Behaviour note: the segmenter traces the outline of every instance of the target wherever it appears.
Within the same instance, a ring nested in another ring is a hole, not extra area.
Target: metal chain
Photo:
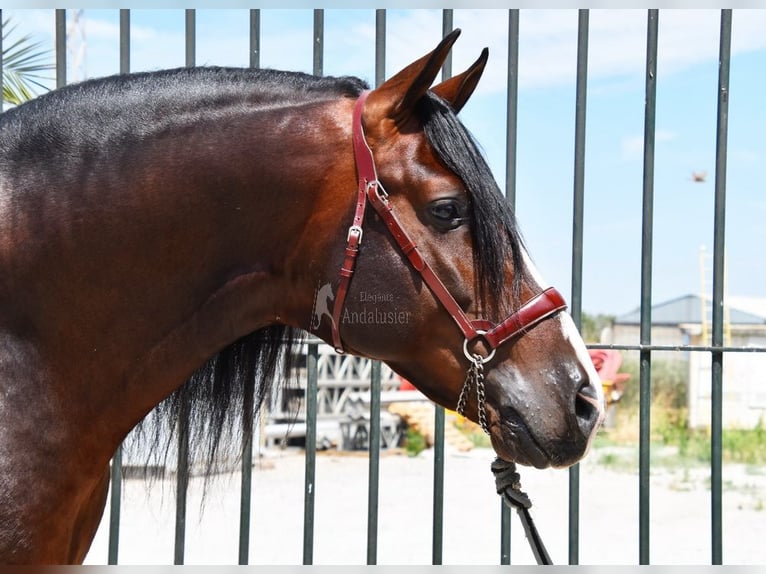
[[[463,385],[461,389],[456,408],[456,412],[460,415],[465,417],[465,408],[467,401],[467,396],[472,384],[473,377],[472,376],[473,371],[473,367],[474,366],[470,367]]]
[[[480,356],[476,355],[476,361],[474,362],[475,372],[474,374],[476,386],[478,403],[478,416],[480,425],[485,434],[489,435],[488,424],[487,425],[485,406],[485,392],[483,366],[483,362]]]
[[[480,355],[476,354],[471,357],[471,365],[469,368],[466,379],[461,390],[456,408],[456,412],[462,416],[465,416],[465,409],[471,388],[475,382],[477,398],[478,417],[480,426],[485,433],[489,435],[488,425],[486,417],[485,402],[485,392],[483,366],[484,360]]]

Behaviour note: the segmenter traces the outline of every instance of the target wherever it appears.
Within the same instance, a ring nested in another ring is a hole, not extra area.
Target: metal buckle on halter
[[[363,230],[361,226],[355,225],[351,225],[348,231],[347,240],[348,243],[354,235],[357,239],[357,243],[361,243],[363,234]]]
[[[379,180],[375,179],[367,182],[365,190],[365,194],[369,193],[370,188],[375,187],[377,195],[383,202],[387,202],[389,196],[385,189]]]
[[[491,361],[494,357],[496,352],[496,348],[492,348],[488,355],[486,357],[482,357],[478,354],[470,352],[468,348],[468,343],[476,339],[476,337],[470,340],[467,337],[464,341],[463,348],[464,356],[472,363],[480,362],[481,364],[485,364]],[[486,334],[487,331],[477,329],[476,332],[479,336]]]

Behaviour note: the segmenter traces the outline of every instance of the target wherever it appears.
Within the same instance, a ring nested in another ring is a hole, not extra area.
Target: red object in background
[[[621,391],[624,382],[630,378],[630,374],[618,373],[622,363],[622,356],[620,352],[615,350],[601,349],[591,349],[589,352],[590,357],[603,383],[609,385],[614,385]],[[400,376],[399,391],[418,390],[408,380]]]
[[[409,381],[404,378],[400,376],[399,378],[400,380],[399,390],[402,391],[408,391],[417,390],[415,386],[410,383]]]
[[[620,352],[616,350],[600,349],[590,349],[589,354],[592,361],[602,382],[606,397],[607,403],[617,402],[622,396],[624,388],[624,383],[630,378],[630,374],[618,373],[622,362],[622,356]]]
[[[619,379],[626,380],[630,376],[626,374],[618,374],[622,361],[622,356],[619,351],[603,349],[592,349],[588,351],[591,359],[600,377],[604,379],[615,381]]]

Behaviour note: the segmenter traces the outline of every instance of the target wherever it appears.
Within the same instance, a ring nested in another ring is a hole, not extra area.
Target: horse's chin
[[[511,461],[523,465],[542,469],[555,465],[528,433],[510,425],[502,424],[501,426],[492,428],[490,437],[493,449],[499,458],[506,461]]]

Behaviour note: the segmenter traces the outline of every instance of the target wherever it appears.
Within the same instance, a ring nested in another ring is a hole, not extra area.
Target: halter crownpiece
[[[361,93],[353,111],[352,139],[358,179],[357,198],[353,222],[348,231],[344,260],[340,270],[340,281],[333,309],[332,336],[335,350],[340,353],[344,352],[340,331],[341,317],[363,235],[363,223],[366,206],[368,201],[379,215],[414,269],[419,272],[425,283],[453,319],[464,336],[464,353],[471,363],[479,360],[483,363],[489,362],[499,346],[567,307],[560,293],[554,287],[549,287],[525,303],[522,307],[498,324],[482,319],[470,320],[425,259],[398,219],[383,187],[378,179],[373,154],[365,139],[361,113],[370,90]],[[477,340],[482,340],[489,349],[486,357],[469,352],[468,345]]]

